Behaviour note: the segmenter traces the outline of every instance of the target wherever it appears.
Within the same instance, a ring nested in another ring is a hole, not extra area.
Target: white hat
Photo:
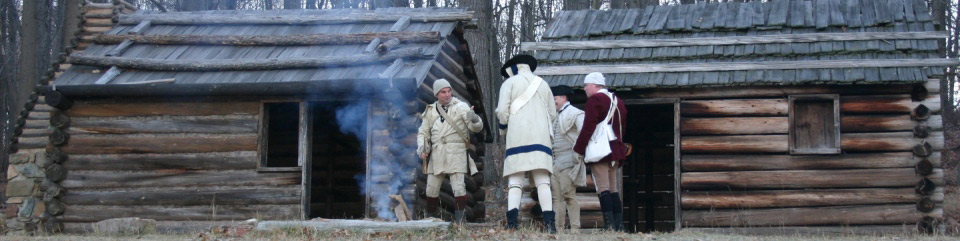
[[[604,77],[601,73],[597,72],[594,72],[587,74],[584,80],[584,84],[594,84],[599,85],[606,86]]]
[[[449,82],[447,80],[443,79],[437,79],[433,84],[433,91],[435,96],[444,88],[450,88],[451,86]]]

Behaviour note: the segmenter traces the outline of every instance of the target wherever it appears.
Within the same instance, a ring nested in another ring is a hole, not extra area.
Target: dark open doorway
[[[669,232],[675,229],[676,219],[675,184],[676,186],[675,165],[675,103],[659,104],[628,105],[628,133],[624,139],[633,145],[634,149],[622,171],[623,178],[624,224],[628,232]]]
[[[310,218],[317,218],[358,219],[364,218],[365,199],[361,192],[361,188],[355,177],[365,173],[365,160],[366,156],[364,146],[355,134],[342,132],[337,120],[336,110],[345,103],[329,102],[310,102],[310,113],[312,117],[312,136],[311,155],[312,167],[310,187]],[[366,130],[359,127],[359,136],[366,136]],[[366,116],[366,111],[356,114]]]

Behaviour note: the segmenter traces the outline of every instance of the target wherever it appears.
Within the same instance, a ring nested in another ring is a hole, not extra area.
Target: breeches
[[[550,187],[550,175],[549,171],[541,169],[538,169],[530,171],[537,189],[538,201],[543,211],[552,211],[552,195]],[[508,176],[508,184],[509,188],[508,197],[508,203],[507,210],[511,210],[515,208],[519,208],[525,172],[520,172]]]
[[[610,162],[601,162],[597,163],[591,163],[590,166],[596,189],[597,194],[604,192],[602,191],[618,192],[617,188],[619,183],[617,179],[617,172],[618,168],[611,166]]]
[[[427,176],[426,193],[427,197],[435,198],[439,196],[439,191],[440,191],[444,176],[449,176],[450,183],[454,193],[453,193],[455,197],[460,197],[466,195],[466,191],[464,181],[465,173],[455,173],[451,174],[428,174]]]

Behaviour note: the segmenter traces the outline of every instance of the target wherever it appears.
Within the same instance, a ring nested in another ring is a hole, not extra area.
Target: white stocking
[[[550,173],[546,170],[539,169],[532,171],[532,175],[537,187],[538,200],[542,210],[545,211],[553,211],[552,193],[550,185]]]
[[[520,172],[508,176],[508,185],[509,189],[508,194],[508,199],[507,210],[519,209],[520,205],[522,196],[522,185],[524,178],[524,173]]]

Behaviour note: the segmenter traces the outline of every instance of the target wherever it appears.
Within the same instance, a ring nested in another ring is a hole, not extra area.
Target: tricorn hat
[[[505,63],[501,68],[500,73],[505,79],[510,77],[507,72],[507,69],[514,65],[521,64],[525,64],[529,65],[531,71],[535,71],[537,66],[537,59],[530,55],[516,55]]]
[[[557,86],[551,87],[551,90],[553,94],[553,96],[569,96],[574,94],[574,93],[573,89],[569,86],[565,85],[559,85]]]

